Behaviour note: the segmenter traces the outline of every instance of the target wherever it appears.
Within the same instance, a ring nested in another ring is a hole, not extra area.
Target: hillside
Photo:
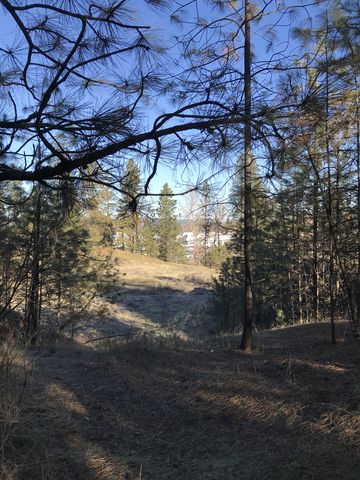
[[[109,268],[106,275],[102,280],[100,291],[94,302],[90,311],[85,314],[75,326],[75,340],[82,342],[91,340],[100,336],[104,336],[157,330],[182,332],[185,338],[203,335],[214,329],[211,311],[211,299],[209,291],[213,279],[216,275],[216,271],[202,266],[170,263],[146,256],[115,249],[103,249],[97,253],[100,259],[109,258]]]
[[[207,289],[213,272],[201,267],[168,264],[149,258],[116,251],[114,255],[114,280],[97,301],[108,306],[108,313],[93,319],[90,330],[80,325],[73,342],[64,339],[56,345],[39,347],[26,352],[24,360],[34,368],[16,406],[14,402],[6,415],[10,426],[4,450],[1,479],[38,480],[187,480],[306,480],[358,480],[360,476],[360,344],[349,338],[346,323],[337,324],[339,342],[334,348],[329,341],[329,327],[325,322],[257,333],[255,340],[255,348],[251,354],[244,354],[237,347],[240,339],[213,335],[211,341],[202,342],[200,332],[209,331],[208,318],[209,296]],[[128,335],[85,343],[99,335],[130,331],[142,335]],[[19,362],[13,367],[18,376],[23,364]],[[159,329],[170,334],[159,336]]]

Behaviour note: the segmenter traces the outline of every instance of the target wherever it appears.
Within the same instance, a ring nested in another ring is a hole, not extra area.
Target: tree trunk
[[[313,197],[313,236],[312,240],[313,246],[313,269],[312,273],[313,301],[313,320],[317,322],[319,319],[319,289],[318,274],[319,268],[318,263],[318,183],[316,179],[314,180]]]
[[[30,340],[32,345],[36,343],[39,319],[39,312],[40,274],[41,248],[41,210],[42,194],[41,187],[37,187],[37,193],[33,225],[32,240],[33,245],[31,276],[30,280],[29,293],[27,305],[27,314],[25,323],[26,325],[26,332],[27,336]]]
[[[329,240],[329,284],[330,306],[330,315],[331,337],[332,343],[336,345],[335,324],[335,308],[334,287],[333,283],[334,279],[334,243],[335,239],[334,237],[335,233],[333,230],[333,205],[331,179],[331,159],[329,135],[329,89],[328,66],[328,59],[327,46],[326,49],[326,110],[325,133],[326,148],[328,195],[328,208]]]
[[[251,20],[250,4],[249,0],[245,0],[245,33],[244,56],[244,83],[245,105],[244,157],[244,257],[245,269],[244,302],[244,316],[243,320],[244,324],[242,337],[241,348],[245,351],[250,351],[252,344],[253,316],[253,227],[252,204],[252,164],[253,160],[252,155],[251,138],[252,134],[251,129],[251,34],[250,26]]]
[[[357,177],[357,310],[356,319],[353,332],[355,337],[360,337],[360,119],[359,117],[360,113],[359,102],[358,83],[356,78],[357,97],[356,95],[356,147]]]
[[[299,250],[298,259],[298,320],[300,325],[304,324],[303,323],[303,299],[302,295],[303,291],[302,276],[302,266],[300,252]]]

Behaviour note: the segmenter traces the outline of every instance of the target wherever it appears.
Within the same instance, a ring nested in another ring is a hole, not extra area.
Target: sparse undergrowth
[[[31,366],[26,359],[24,349],[19,346],[12,335],[9,334],[1,340],[0,349],[0,480],[7,480],[18,479],[21,471],[21,465],[24,460],[24,454],[29,457],[30,451],[25,452],[24,446],[28,439],[31,441],[31,435],[26,432],[26,415],[24,412],[26,386],[32,370]]]
[[[192,271],[189,265],[172,265],[124,252],[116,252],[118,260],[116,282],[110,281],[102,296],[107,310],[92,323],[84,316],[86,331],[81,344],[58,338],[53,346],[46,345],[21,353],[12,337],[2,344],[1,360],[1,480],[209,480],[338,480],[359,480],[360,473],[360,344],[350,339],[343,322],[338,325],[338,344],[334,347],[330,344],[328,324],[323,323],[259,332],[255,339],[256,347],[250,355],[239,351],[240,335],[210,335],[211,318],[207,309],[207,283],[213,272],[202,267]],[[103,326],[105,336],[114,333],[121,336],[84,343],[101,335]],[[29,379],[29,366],[34,360],[37,366]]]
[[[100,249],[97,253],[99,259],[110,258],[111,272],[110,277],[108,272],[101,280],[98,294],[88,309],[87,314],[82,316],[75,324],[75,339],[82,342],[98,337],[116,334],[124,334],[130,331],[146,332],[161,329],[176,329],[191,337],[201,337],[214,328],[215,320],[212,315],[210,287],[212,279],[216,271],[206,267],[186,264],[177,264],[163,261],[143,255],[128,252],[108,247]],[[69,327],[66,332],[70,335]]]
[[[264,332],[258,335],[256,348],[251,355],[242,354],[235,346],[230,346],[225,350],[217,344],[208,346],[185,342],[177,336],[166,337],[138,336],[105,341],[98,348],[65,344],[56,350],[43,348],[38,354],[38,367],[32,379],[29,409],[39,413],[30,417],[38,455],[26,464],[15,478],[31,480],[45,479],[158,480],[178,479],[253,480],[263,479],[274,480],[302,479],[329,480],[339,479],[358,480],[360,473],[360,359],[359,344],[344,337],[334,348],[328,340],[326,324],[318,324]]]

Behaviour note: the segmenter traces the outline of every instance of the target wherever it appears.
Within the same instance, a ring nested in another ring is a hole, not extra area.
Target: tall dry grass
[[[24,427],[25,419],[23,413],[23,407],[26,387],[30,374],[31,376],[32,367],[26,358],[25,349],[18,344],[13,335],[10,334],[1,340],[0,347],[0,480],[14,480],[18,478],[22,454],[21,450],[24,434]]]

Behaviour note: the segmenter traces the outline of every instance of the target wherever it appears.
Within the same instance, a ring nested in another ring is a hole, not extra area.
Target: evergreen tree
[[[44,279],[47,286],[47,300],[50,305],[55,305],[57,316],[56,322],[58,328],[63,328],[67,323],[71,322],[74,328],[75,317],[91,299],[95,293],[97,276],[95,266],[91,254],[92,246],[89,231],[81,216],[81,210],[74,210],[63,224],[52,233],[52,246],[44,274]]]
[[[0,283],[0,322],[9,323],[14,311],[24,319],[23,325],[18,321],[16,326],[24,331],[32,343],[36,342],[39,330],[50,323],[60,326],[73,318],[94,291],[96,278],[91,259],[91,245],[89,241],[89,232],[86,225],[87,219],[82,217],[82,207],[73,207],[71,214],[65,213],[63,200],[58,193],[62,190],[51,190],[38,185],[30,195],[17,184],[2,187],[1,200],[6,202],[7,206],[1,217],[0,231],[2,235],[0,265],[1,278]],[[56,311],[56,317],[48,313]]]
[[[0,210],[0,236],[1,240],[0,245],[0,324],[7,323],[12,315],[12,311],[16,306],[18,296],[27,297],[25,286],[29,271],[31,267],[29,242],[30,234],[28,227],[28,217],[24,208],[28,196],[17,182],[11,183],[2,183],[0,186],[0,200],[2,207]]]
[[[97,244],[105,246],[114,246],[117,238],[118,221],[117,218],[117,210],[118,200],[113,190],[106,187],[97,187],[92,189],[91,196],[89,200],[90,206],[84,213],[89,222],[89,230],[92,241]]]
[[[157,228],[157,235],[159,250],[159,258],[165,261],[179,261],[185,259],[185,252],[184,247],[179,237],[181,233],[181,229],[176,212],[176,207],[177,203],[173,196],[173,192],[166,182],[162,189],[157,210],[157,220],[156,224]]]
[[[141,182],[140,177],[140,172],[134,160],[130,159],[125,166],[124,173],[122,179],[122,189],[123,193],[120,199],[120,206],[118,214],[119,224],[119,240],[122,249],[132,252],[140,252],[140,247],[139,234],[140,222],[138,198],[137,196],[140,191],[140,186]]]
[[[210,242],[211,229],[213,222],[213,208],[211,196],[211,188],[208,182],[205,180],[202,190],[202,223],[202,245],[203,249],[202,262],[203,265],[208,266],[210,265],[209,252],[211,247]]]
[[[157,221],[155,213],[151,207],[147,211],[143,220],[141,234],[140,238],[141,244],[141,252],[153,257],[159,257],[159,247],[157,239]]]

